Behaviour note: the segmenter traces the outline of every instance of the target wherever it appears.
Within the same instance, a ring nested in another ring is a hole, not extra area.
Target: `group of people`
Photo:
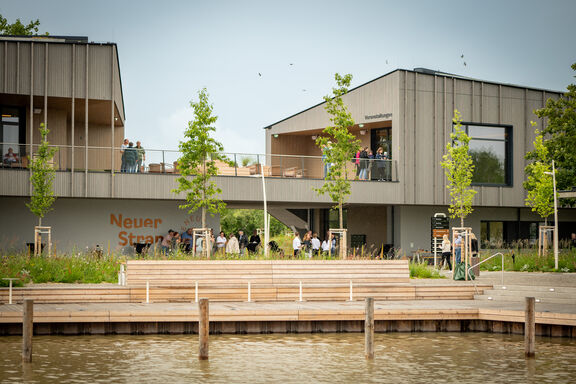
[[[160,248],[161,252],[167,254],[177,249],[180,249],[185,252],[190,253],[194,251],[196,253],[202,253],[207,245],[212,251],[212,253],[229,254],[237,254],[244,255],[246,251],[253,253],[258,251],[258,248],[261,244],[261,240],[255,229],[249,239],[243,230],[239,230],[237,237],[235,233],[230,233],[228,238],[222,230],[216,237],[213,232],[212,228],[207,239],[202,235],[197,235],[194,244],[194,236],[192,227],[181,233],[170,229],[160,242]]]
[[[355,155],[353,162],[356,167],[356,177],[360,180],[366,180],[391,181],[391,162],[388,153],[384,151],[382,147],[378,148],[375,155],[367,146],[360,149]]]
[[[18,154],[14,153],[13,148],[9,147],[7,152],[3,157],[3,164],[8,165],[16,164],[20,162],[20,160]]]
[[[334,233],[327,234],[326,239],[320,243],[317,232],[307,231],[301,239],[298,232],[295,233],[292,245],[293,249],[293,257],[298,257],[302,254],[311,259],[314,256],[318,256],[321,252],[335,254],[336,252],[336,239]]]
[[[447,234],[443,234],[443,240],[441,244],[442,261],[446,261],[448,265],[450,270],[452,270],[452,265],[451,261],[452,255],[452,249],[454,252],[456,265],[461,263],[462,250],[464,246],[463,241],[463,237],[461,233],[458,233],[455,240],[453,245]],[[479,251],[478,241],[474,233],[470,233],[470,252],[473,257],[477,255]]]
[[[120,151],[122,156],[121,159],[121,173],[138,173],[142,172],[143,167],[145,159],[145,149],[141,146],[141,142],[137,141],[135,147],[133,142],[129,141],[129,139],[124,139],[123,143],[121,146]]]

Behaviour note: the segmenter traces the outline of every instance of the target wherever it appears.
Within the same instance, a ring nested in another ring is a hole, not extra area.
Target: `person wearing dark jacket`
[[[247,247],[249,243],[248,240],[247,236],[245,235],[243,230],[240,230],[238,234],[238,239],[240,251],[240,254],[243,255],[246,247]]]

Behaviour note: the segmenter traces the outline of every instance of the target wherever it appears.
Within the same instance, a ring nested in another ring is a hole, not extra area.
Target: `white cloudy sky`
[[[331,90],[334,72],[354,74],[354,87],[397,68],[425,67],[482,79],[561,90],[574,80],[570,65],[576,61],[576,22],[576,0],[535,1],[531,0],[438,1],[311,1],[219,1],[141,1],[1,0],[0,13],[11,21],[19,17],[25,20],[40,18],[41,30],[56,35],[82,35],[93,41],[113,41],[118,45],[126,113],[126,136],[133,140],[141,140],[146,148],[176,149],[191,114],[189,103],[201,88],[206,86],[218,117],[217,136],[228,152],[264,153],[264,127],[317,103]]]

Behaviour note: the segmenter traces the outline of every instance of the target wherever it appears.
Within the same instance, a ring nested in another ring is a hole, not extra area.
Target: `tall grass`
[[[18,287],[30,282],[39,283],[91,283],[116,282],[120,265],[124,260],[122,256],[108,255],[97,256],[90,254],[78,254],[47,256],[41,256],[31,257],[24,253],[18,254],[0,255],[0,277],[14,277],[20,279],[13,284]],[[0,286],[7,286],[8,282],[0,279]]]
[[[541,272],[576,272],[576,249],[568,250],[560,250],[558,259],[559,271],[554,271],[555,264],[553,251],[549,251],[546,256],[538,256],[537,250],[523,249],[503,251],[504,256],[504,269],[508,271]],[[501,257],[495,257],[480,266],[481,270],[501,270],[502,266]],[[482,252],[482,259],[485,259],[494,252]]]
[[[425,261],[420,262],[410,262],[409,264],[410,274],[410,278],[429,278],[436,279],[445,278],[445,276],[441,275],[439,271],[431,266]]]

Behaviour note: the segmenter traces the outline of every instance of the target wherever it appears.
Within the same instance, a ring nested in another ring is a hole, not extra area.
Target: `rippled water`
[[[375,359],[371,363],[363,358],[364,334],[230,335],[211,336],[210,361],[199,362],[197,358],[198,340],[196,335],[34,337],[34,363],[23,365],[20,360],[21,337],[0,337],[0,382],[5,383],[188,383],[383,383],[576,383],[576,340],[541,338],[537,339],[537,357],[526,361],[522,336],[484,334],[416,333],[375,334]]]

